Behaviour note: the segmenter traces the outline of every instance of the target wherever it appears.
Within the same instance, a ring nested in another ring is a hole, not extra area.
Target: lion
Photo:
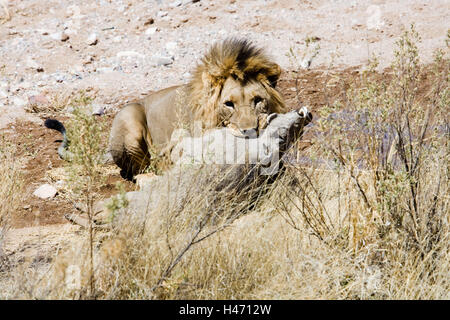
[[[191,80],[187,84],[170,87],[150,94],[139,101],[127,104],[118,112],[113,121],[109,141],[109,152],[113,160],[121,169],[122,176],[130,180],[149,166],[152,159],[151,154],[161,154],[170,150],[170,144],[173,132],[182,123],[192,128],[193,123],[199,122],[203,130],[221,127],[229,127],[237,135],[254,136],[265,127],[267,116],[273,113],[286,113],[285,103],[276,85],[281,73],[279,65],[269,59],[262,49],[257,47],[247,40],[230,38],[221,42],[215,43],[204,56],[194,70]],[[60,126],[53,121],[46,121],[46,126],[63,132]]]

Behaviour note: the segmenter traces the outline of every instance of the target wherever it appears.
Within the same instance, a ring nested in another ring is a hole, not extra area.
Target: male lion
[[[141,100],[124,106],[114,118],[109,141],[109,150],[115,163],[122,169],[122,176],[130,179],[148,166],[151,160],[150,151],[159,153],[170,148],[171,135],[181,122],[191,128],[194,122],[200,122],[203,130],[218,127],[229,127],[237,134],[245,136],[253,135],[264,128],[267,116],[272,113],[284,113],[286,109],[283,99],[275,87],[281,72],[280,67],[269,59],[262,49],[256,47],[246,40],[228,39],[222,42],[214,44],[202,59],[195,69],[191,80],[188,84],[170,87],[151,94]],[[57,125],[46,122],[46,126],[62,132]]]

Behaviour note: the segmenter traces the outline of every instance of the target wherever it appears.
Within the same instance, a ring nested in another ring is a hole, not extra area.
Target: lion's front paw
[[[146,185],[150,183],[150,182],[156,175],[153,173],[145,173],[143,174],[139,174],[135,176],[136,184],[141,191]]]

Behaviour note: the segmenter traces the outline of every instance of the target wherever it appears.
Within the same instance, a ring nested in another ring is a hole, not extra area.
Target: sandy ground
[[[82,90],[95,99],[94,107],[110,121],[122,104],[153,91],[188,81],[193,67],[211,43],[231,36],[248,39],[263,47],[284,70],[299,70],[300,95],[296,94],[295,84],[285,71],[279,84],[290,108],[307,103],[316,110],[322,105],[333,101],[358,75],[358,69],[367,63],[369,56],[379,56],[381,70],[389,65],[395,41],[412,22],[423,39],[419,47],[423,62],[431,62],[433,50],[443,45],[450,22],[450,1],[440,0],[418,1],[412,0],[396,1],[370,0],[299,1],[289,0],[219,1],[159,0],[143,1],[127,0],[37,1],[1,1],[7,5],[0,8],[0,67],[0,130],[18,145],[18,156],[26,160],[24,170],[27,185],[22,208],[13,216],[13,226],[4,245],[5,254],[20,262],[26,256],[46,256],[55,251],[69,234],[75,238],[80,235],[79,228],[71,225],[63,218],[64,212],[72,210],[72,204],[59,195],[50,200],[42,200],[31,195],[37,187],[45,182],[56,183],[49,172],[64,165],[56,153],[59,137],[42,126],[43,121],[47,116],[67,117],[69,110],[54,110],[45,108]],[[309,71],[301,69],[313,52],[306,49],[306,39],[314,39],[313,47],[319,45],[318,55],[313,59]],[[121,179],[117,172],[113,173],[104,191],[105,197],[113,192],[114,182]],[[290,61],[288,54],[291,48],[298,58],[296,62]],[[333,74],[337,74],[340,81],[330,86],[329,81]]]

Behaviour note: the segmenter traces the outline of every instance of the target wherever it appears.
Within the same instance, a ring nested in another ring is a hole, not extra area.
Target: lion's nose
[[[252,128],[250,129],[245,129],[241,130],[241,132],[245,137],[252,138],[256,138],[258,134],[257,129]]]

